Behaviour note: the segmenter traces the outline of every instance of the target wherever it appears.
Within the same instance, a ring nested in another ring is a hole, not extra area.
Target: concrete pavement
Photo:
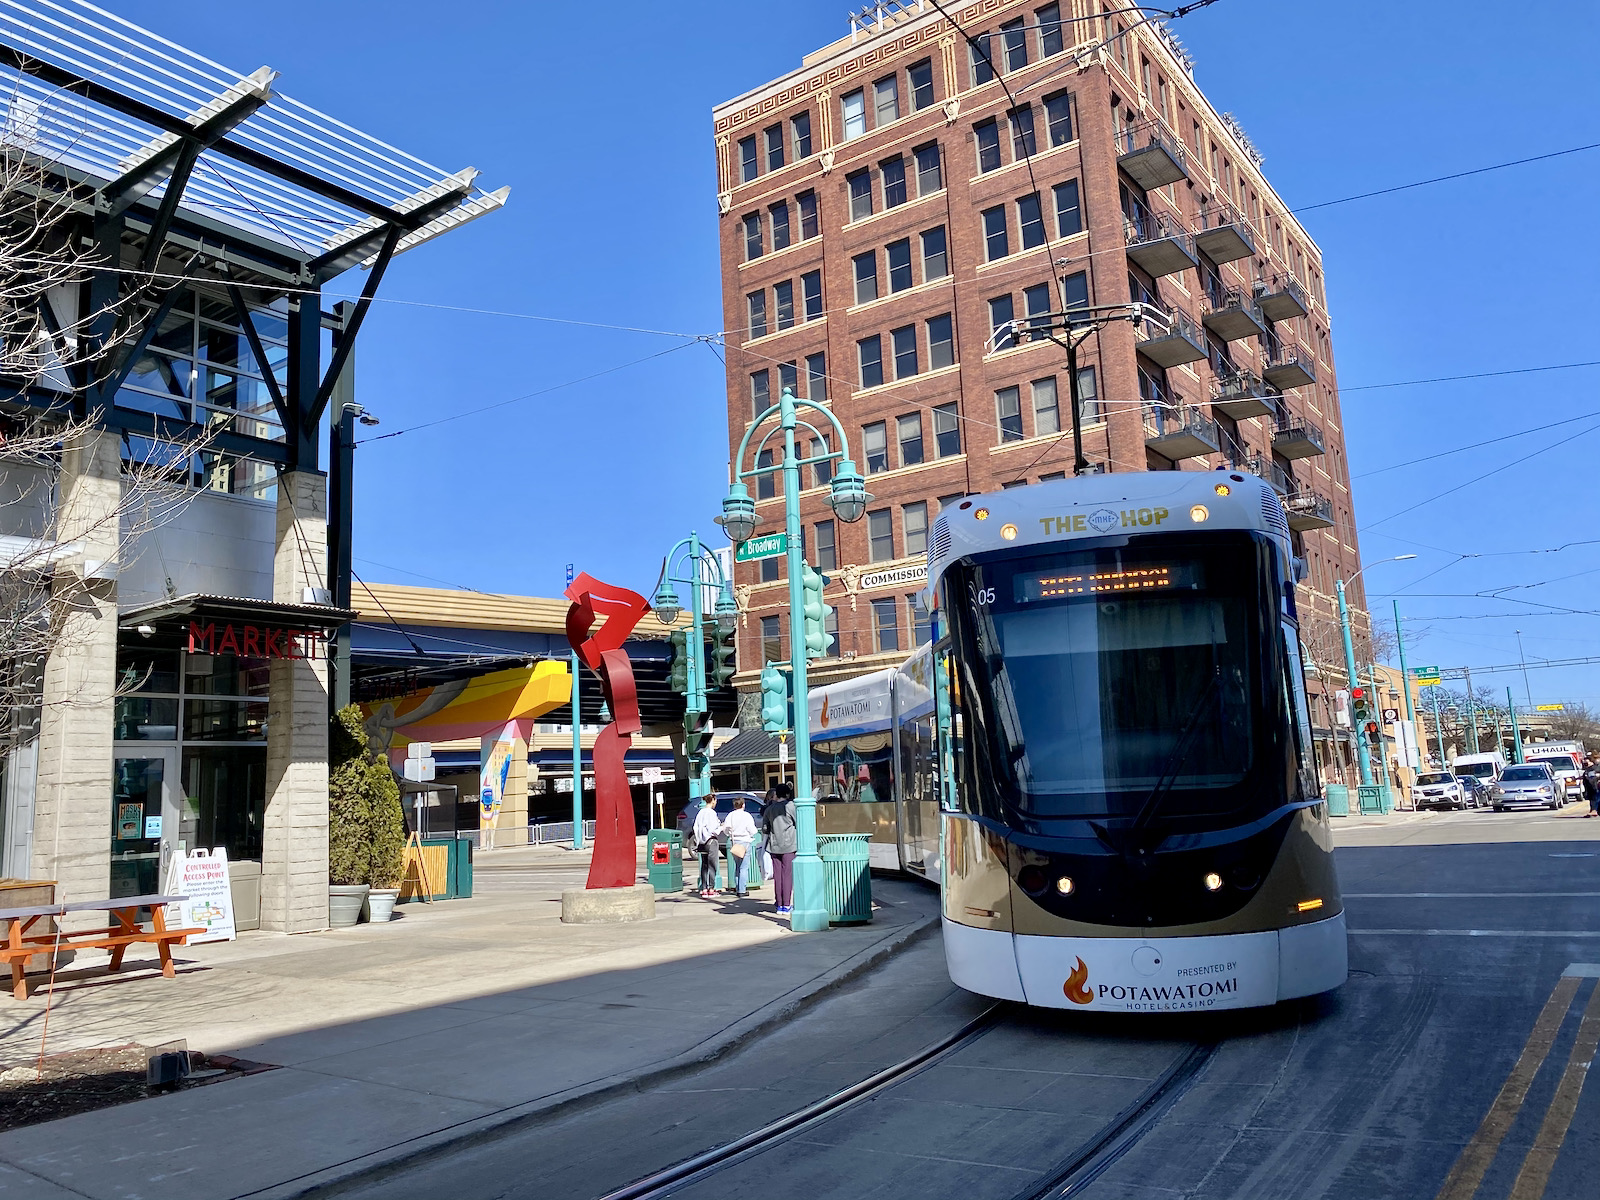
[[[771,912],[770,899],[661,897],[654,922],[617,926],[566,926],[559,922],[559,890],[581,883],[585,862],[570,851],[528,847],[479,856],[477,899],[407,907],[393,924],[295,937],[248,933],[234,943],[184,948],[176,981],[150,975],[114,980],[76,966],[59,978],[49,1020],[48,1050],[185,1038],[192,1049],[278,1064],[283,1069],[0,1134],[0,1197],[88,1196],[100,1200],[210,1200],[220,1197],[284,1197],[457,1139],[692,1070],[909,943],[936,925],[937,895],[910,882],[876,880],[873,924],[798,937]],[[38,1054],[44,1002],[8,1005],[0,1036],[0,1064]]]

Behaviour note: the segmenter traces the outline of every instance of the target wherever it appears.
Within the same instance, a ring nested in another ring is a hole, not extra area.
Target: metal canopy
[[[448,172],[271,89],[277,74],[265,66],[250,74],[224,66],[82,0],[0,0],[0,130],[6,138],[97,183],[103,210],[115,217],[144,199],[160,203],[169,223],[175,209],[249,233],[305,265],[319,283],[358,263],[376,264],[390,229],[398,231],[390,252],[402,251],[503,205],[510,189],[486,192],[476,186],[474,169]]]

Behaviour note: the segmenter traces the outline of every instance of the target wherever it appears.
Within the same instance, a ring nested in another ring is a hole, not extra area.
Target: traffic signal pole
[[[1336,591],[1348,682],[1352,690],[1361,686],[1356,666],[1344,580],[1336,580]],[[1355,699],[1352,695],[1352,725],[1356,736],[1357,756],[1360,784],[1364,786],[1371,786],[1374,782],[1369,758],[1365,722],[1355,713]]]

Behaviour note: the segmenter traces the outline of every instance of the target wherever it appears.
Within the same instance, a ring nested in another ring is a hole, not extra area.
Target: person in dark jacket
[[[798,843],[793,786],[786,782],[776,784],[763,813],[762,824],[765,845],[772,861],[776,913],[786,915],[792,911],[793,865]]]
[[[1586,817],[1600,815],[1600,763],[1591,756],[1585,765],[1582,780],[1584,795],[1590,806],[1590,812],[1585,814]]]

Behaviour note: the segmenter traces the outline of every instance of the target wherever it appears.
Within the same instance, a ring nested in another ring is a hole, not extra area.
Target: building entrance
[[[111,827],[110,897],[117,898],[160,893],[162,879],[176,846],[178,822],[178,777],[176,748],[120,745],[114,751]]]

